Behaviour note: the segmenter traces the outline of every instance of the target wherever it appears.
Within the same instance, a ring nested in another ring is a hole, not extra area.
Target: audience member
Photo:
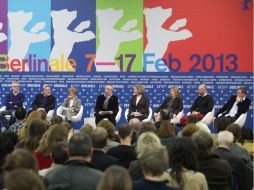
[[[109,121],[105,120],[101,120],[98,124],[97,127],[101,127],[106,129],[107,131],[108,136],[107,145],[103,148],[104,150],[104,152],[108,152],[108,150],[119,145],[119,142],[116,142],[116,130],[114,125]]]
[[[105,118],[107,118],[114,126],[116,125],[116,121],[115,118],[118,112],[119,108],[118,109],[119,103],[118,105],[118,100],[117,96],[112,94],[113,90],[113,86],[109,84],[108,83],[105,87],[105,91],[104,94],[98,96],[96,101],[95,112],[95,119],[96,125],[102,120]]]
[[[192,105],[190,109],[191,114],[197,117],[199,121],[200,120],[207,114],[207,113],[212,111],[214,106],[214,101],[212,96],[207,94],[207,86],[204,84],[200,84],[198,88],[199,95],[196,99]],[[188,118],[187,116],[183,116],[180,120],[180,122],[184,127],[188,122]]]
[[[184,138],[179,138],[174,145],[170,154],[170,164],[169,175],[164,175],[169,177],[165,178],[169,181],[169,185],[173,187],[179,187],[184,190],[208,190],[208,187],[206,179],[203,173],[197,172],[198,168],[198,162],[197,157],[195,153],[196,152],[194,143],[192,142],[191,138],[190,138],[182,137]]]
[[[212,154],[211,151],[213,144],[213,140],[211,136],[206,132],[200,130],[196,132],[192,135],[192,137],[193,141],[196,146],[197,150],[197,154],[199,162],[199,167],[198,171],[204,174],[206,178],[208,185],[209,190],[222,190],[231,189],[232,183],[232,175],[230,165],[224,160],[219,158],[216,154]]]
[[[139,137],[137,143],[136,151],[137,155],[137,160],[132,161],[129,166],[129,173],[133,181],[134,180],[139,180],[144,177],[140,164],[139,159],[143,153],[144,147],[148,146],[157,145],[161,145],[161,141],[160,140],[156,134],[151,132],[145,132],[147,133],[142,133]]]
[[[81,133],[77,133],[72,136],[69,142],[68,148],[70,157],[68,161],[64,165],[63,167],[55,169],[50,181],[47,181],[49,185],[48,190],[67,189],[85,189],[95,190],[98,183],[102,175],[100,171],[92,168],[90,163],[92,158],[93,150],[91,138],[86,134]]]
[[[105,129],[101,127],[96,127],[98,128],[94,129],[91,135],[92,140],[93,144],[94,152],[93,150],[93,155],[91,163],[94,167],[94,168],[99,170],[102,171],[106,170],[109,166],[119,164],[119,160],[116,158],[112,156],[108,155],[104,153],[103,149],[107,144],[107,139],[108,135],[106,129]]]
[[[5,181],[6,187],[7,190],[44,190],[46,189],[43,181],[38,175],[34,173],[27,169],[17,169],[10,172],[10,173],[6,175]]]
[[[15,116],[16,120],[15,123],[10,126],[7,131],[9,131],[13,132],[18,133],[18,132],[22,126],[23,126],[25,122],[26,114],[27,113],[25,109],[22,107],[18,107],[17,109],[16,107]]]
[[[62,167],[64,163],[68,160],[69,157],[68,152],[68,146],[67,142],[59,141],[61,142],[57,142],[53,148],[52,151],[51,155],[50,155],[53,162],[51,166],[50,167],[45,169],[39,170],[39,175],[45,177],[47,174],[47,178],[51,178],[52,173],[51,170],[53,170],[57,168]]]
[[[148,146],[144,147],[143,152],[139,158],[140,164],[144,175],[144,179],[142,179],[133,183],[133,190],[148,190],[146,189],[153,190],[170,190],[177,189],[179,188],[174,188],[167,186],[166,182],[162,179],[161,179],[164,172],[168,167],[168,164],[169,160],[167,151],[165,147],[160,145],[154,145],[152,146]]]
[[[158,135],[160,139],[162,144],[167,147],[168,152],[170,152],[171,149],[177,138],[176,135],[176,131],[172,124],[168,121],[164,120],[165,121],[162,121],[158,130]]]
[[[43,169],[48,168],[50,167],[52,163],[52,159],[50,157],[53,148],[57,142],[62,141],[67,142],[68,133],[67,129],[58,124],[57,124],[53,126],[52,126],[45,132],[40,141],[37,149],[33,151],[33,154],[37,160],[38,161],[39,169]]]
[[[225,160],[230,164],[233,176],[233,188],[236,189],[241,190],[245,190],[252,189],[252,186],[250,185],[250,181],[248,181],[248,177],[252,176],[253,178],[253,170],[249,171],[248,170],[247,165],[245,165],[243,160],[232,153],[230,152],[229,148],[233,143],[234,137],[232,133],[228,131],[220,131],[218,135],[218,144],[219,144],[218,148],[216,148],[214,152],[221,158]]]
[[[251,103],[251,101],[247,96],[247,89],[244,87],[240,87],[237,91],[237,95],[234,95],[230,97],[230,98],[224,105],[216,114],[215,116],[216,118],[214,121],[215,132],[217,132],[225,130],[227,126],[235,121],[239,118],[241,114],[243,114],[247,112]]]
[[[198,124],[192,123],[188,124],[183,128],[183,129],[181,133],[182,136],[185,137],[190,137],[196,132],[200,130],[198,126],[196,125]]]
[[[82,133],[88,134],[90,137],[93,130],[93,126],[89,124],[85,124],[80,128],[79,132]]]
[[[16,109],[18,108],[22,108],[25,99],[25,95],[21,92],[20,91],[20,86],[19,82],[12,82],[12,91],[6,95],[4,106],[6,107],[6,110],[0,112],[0,121],[4,127],[6,127],[7,130],[9,127],[9,125],[13,124],[15,121],[15,117],[14,119]],[[4,117],[7,115],[11,115],[10,121],[9,121]]]
[[[144,95],[144,87],[140,84],[136,84],[134,87],[134,95],[131,97],[129,107],[129,112],[127,116],[127,119],[129,123],[131,119],[139,119],[137,120],[141,121],[147,118],[149,114],[149,99],[148,97]]]
[[[46,131],[47,130],[47,126],[45,122],[43,120],[39,119],[34,119],[31,123],[30,127],[28,129],[28,135],[27,139],[22,140],[25,142],[21,142],[19,143],[24,144],[24,148],[32,152],[34,150],[39,146],[39,142],[41,139],[43,135]]]
[[[51,118],[50,123],[50,125],[59,124],[61,124],[63,121],[62,117],[57,115],[55,115]]]
[[[99,182],[96,190],[131,190],[132,188],[132,184],[130,176],[129,176],[127,171],[123,167],[117,166],[110,166],[105,172]]]
[[[232,123],[226,129],[226,131],[230,131],[233,135],[234,136],[234,140],[232,144],[229,148],[229,149],[234,155],[239,157],[243,159],[250,167],[253,167],[253,163],[252,163],[250,155],[246,149],[237,143],[238,142],[240,142],[242,138],[241,135],[241,129],[239,125]]]
[[[122,124],[119,129],[119,131],[120,145],[119,145],[108,150],[107,154],[113,156],[119,160],[121,165],[125,167],[126,168],[128,168],[131,161],[136,160],[136,156],[133,145],[132,147],[131,145],[132,135],[132,129],[130,125],[126,124]]]

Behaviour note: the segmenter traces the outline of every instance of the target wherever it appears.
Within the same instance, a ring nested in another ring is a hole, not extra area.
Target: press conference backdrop
[[[179,85],[184,102],[184,110],[187,114],[192,103],[198,94],[197,87],[200,83],[208,84],[209,92],[214,98],[216,112],[223,105],[230,95],[235,94],[238,87],[243,86],[248,87],[248,95],[253,101],[253,2],[246,0],[195,0],[191,1],[183,0],[156,0],[62,0],[0,0],[0,80],[1,84],[0,105],[3,105],[5,96],[10,90],[11,82],[18,80],[21,84],[21,89],[26,95],[26,108],[29,108],[36,94],[42,91],[42,86],[47,83],[52,85],[52,92],[57,98],[57,107],[61,105],[63,99],[67,97],[69,87],[76,87],[78,91],[78,96],[82,101],[84,108],[83,119],[92,116],[97,96],[104,91],[104,84],[109,83],[115,86],[114,92],[119,98],[120,105],[123,109],[120,123],[125,122],[124,111],[128,108],[129,100],[133,93],[133,84],[140,83],[144,85],[153,110],[161,104],[168,93],[170,86]],[[245,126],[253,129],[253,103],[250,108]]]

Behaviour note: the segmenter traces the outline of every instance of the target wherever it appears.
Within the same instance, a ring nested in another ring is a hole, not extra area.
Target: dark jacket
[[[134,95],[133,97],[132,95],[129,106],[129,111],[128,118],[132,112],[137,112],[141,113],[144,118],[147,118],[149,114],[149,98],[147,96],[143,95],[142,96],[137,105],[136,104],[137,95]]]
[[[176,114],[176,115],[183,110],[183,101],[181,97],[177,97],[173,99],[172,97],[167,97],[164,101],[162,105],[157,108],[155,112],[158,113],[159,113],[161,109],[168,109],[172,114]],[[171,107],[170,104],[171,100],[172,102]]]
[[[7,93],[5,102],[6,110],[12,110],[17,108],[18,107],[23,107],[23,104],[25,99],[25,95],[21,92],[19,92],[15,97],[12,91],[11,93],[8,94]],[[11,102],[13,103],[10,103]]]
[[[103,151],[99,150],[94,150],[93,153],[92,161],[91,162],[94,168],[99,170],[101,171],[105,171],[109,166],[114,165],[120,165],[120,163],[118,159],[112,156],[105,154]]]
[[[246,97],[245,100],[243,100],[237,103],[237,105],[238,109],[236,114],[235,117],[236,119],[242,114],[247,112],[251,103],[251,100],[250,99]],[[224,116],[229,113],[229,112],[233,106],[236,101],[236,95],[231,96],[230,98],[219,111],[216,115],[217,118],[218,116],[218,115],[222,114],[222,116]]]
[[[211,112],[214,106],[214,102],[213,97],[207,94],[208,95],[201,97],[203,96],[198,96],[194,102],[190,109],[191,113],[193,111],[199,112],[204,115],[205,115],[209,112]]]
[[[50,110],[54,110],[55,108],[55,106],[56,98],[52,95],[46,97],[42,94],[37,94],[34,101],[33,102],[31,106],[33,110],[35,110],[39,108],[44,108],[47,113]]]
[[[225,160],[219,158],[219,156],[215,154],[211,154],[204,157],[200,157],[198,158],[199,162],[199,169],[198,171],[204,174],[206,178],[208,184],[209,190],[229,190],[231,189],[232,181],[232,174],[230,166]]]
[[[108,102],[108,108],[109,109],[105,110],[103,107],[104,102],[106,98],[104,95],[105,94],[102,94],[97,97],[95,109],[95,116],[97,116],[99,111],[109,111],[113,111],[113,117],[115,118],[118,112],[119,108],[118,109],[119,103],[118,105],[118,100],[117,96],[113,95],[110,98]]]
[[[225,160],[230,164],[234,178],[234,182],[233,184],[237,187],[234,189],[243,190],[247,190],[252,188],[250,184],[249,185],[248,176],[251,174],[247,172],[247,166],[242,159],[232,154],[229,149],[223,147],[219,147],[213,152],[215,153],[221,158]]]
[[[70,160],[65,163],[63,167],[57,168],[53,171],[51,172],[51,176],[46,175],[45,178],[46,182],[48,185],[48,190],[74,190],[72,189],[79,190],[95,190],[98,183],[103,173],[98,170],[94,169],[93,169],[89,163],[84,161],[78,160]]]

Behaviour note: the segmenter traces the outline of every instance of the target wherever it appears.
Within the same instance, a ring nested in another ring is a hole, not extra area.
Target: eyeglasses
[[[20,87],[18,86],[11,86],[14,87]]]

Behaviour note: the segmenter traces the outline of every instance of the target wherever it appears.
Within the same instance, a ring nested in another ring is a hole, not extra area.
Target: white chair
[[[241,127],[243,127],[245,123],[247,116],[247,112],[242,114],[238,117],[238,119],[233,123],[236,124],[237,124]]]
[[[81,120],[83,113],[83,107],[81,104],[80,110],[76,116],[72,116],[71,119],[72,122],[77,122],[81,121]],[[63,109],[61,105],[60,107],[58,107],[57,111],[57,115],[63,118],[64,119],[66,118],[64,117],[66,116],[62,115]]]
[[[212,123],[214,116],[215,110],[214,107],[212,111],[207,113],[202,120],[201,120],[198,122],[205,123],[206,125],[210,125]]]
[[[54,114],[54,108],[53,110],[49,110],[47,114],[47,121],[50,121]]]
[[[152,116],[153,112],[150,106],[149,109],[149,114],[147,118],[142,121],[143,122],[147,122],[152,120]],[[125,111],[125,118],[127,121],[128,112],[129,114],[129,110],[128,107]]]
[[[118,112],[115,118],[116,122],[117,123],[118,123],[121,117],[122,109],[119,105],[118,109],[119,108]]]
[[[184,110],[183,110],[177,114],[175,118],[171,119],[171,121],[170,122],[174,124],[179,124],[180,122],[181,117],[184,115]]]

